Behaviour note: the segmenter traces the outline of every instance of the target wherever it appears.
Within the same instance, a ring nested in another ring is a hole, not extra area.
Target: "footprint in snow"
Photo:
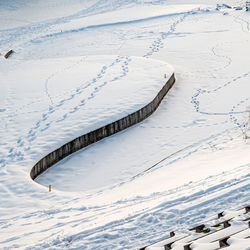
[[[47,114],[43,114],[42,117],[42,121],[45,121],[47,118]]]
[[[81,103],[78,105],[81,106],[85,105],[85,100],[81,100]]]
[[[35,132],[31,130],[30,130],[28,134],[28,138],[34,137],[35,136]]]
[[[61,100],[59,103],[59,105],[58,103],[56,107],[59,107],[63,105],[65,101],[66,100]]]
[[[102,87],[106,85],[108,83],[106,82],[105,82],[98,87]]]
[[[89,100],[93,98],[94,98],[94,94],[92,93],[90,97],[88,97],[88,101]]]
[[[65,114],[62,118],[57,120],[56,122],[60,122],[66,119],[67,118],[67,114]]]
[[[75,113],[79,108],[80,107],[76,107],[71,111],[69,112],[71,113]]]
[[[56,110],[52,109],[47,113],[51,114],[55,112],[55,111]]]
[[[67,100],[66,98],[67,101],[73,99],[75,95],[76,94],[72,94]]]
[[[44,128],[43,127],[40,131],[42,132],[48,129],[49,128],[51,123],[47,123]]]
[[[30,150],[30,147],[26,147],[25,149],[24,147],[24,151],[26,151],[26,152]]]
[[[40,126],[40,122],[39,120],[36,124],[35,129],[36,129]],[[29,131],[29,133],[30,133],[30,132]]]

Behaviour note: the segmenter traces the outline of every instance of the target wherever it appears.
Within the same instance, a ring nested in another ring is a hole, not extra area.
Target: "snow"
[[[233,6],[244,6],[244,2],[195,0],[121,1],[110,0],[90,1],[12,1],[0,1],[0,52],[4,55],[10,48],[16,52],[7,60],[0,56],[0,204],[0,246],[4,249],[63,249],[135,249],[164,239],[170,231],[176,230],[185,235],[184,230],[204,221],[222,210],[228,219],[232,215],[232,211],[249,204],[249,138],[249,92],[250,64],[249,29],[250,12],[224,8],[216,11],[216,6],[223,3]],[[164,72],[169,77],[173,69],[178,79],[155,113],[144,121],[122,132],[88,147],[59,163],[37,178],[36,183],[30,179],[29,173],[33,165],[46,154],[72,139],[135,110],[151,100],[164,83]],[[249,242],[243,234],[229,238],[230,249],[248,249]],[[52,193],[48,192],[48,184],[52,184]],[[199,242],[204,250],[207,242]]]
[[[66,2],[52,1],[36,1],[26,0],[21,2],[13,0],[7,2],[2,0],[0,3],[0,17],[1,29],[4,30],[11,29],[40,22],[45,22],[51,19],[65,18],[65,16],[72,15],[79,11],[79,9],[88,9],[93,3],[98,1],[90,0],[83,0],[85,1],[77,0],[71,0]]]
[[[211,218],[201,224],[206,226],[203,228],[209,230],[207,233],[203,232],[198,233],[190,229],[186,231],[186,235],[179,235],[179,232],[174,232],[178,234],[174,236],[162,241],[160,241],[147,247],[146,249],[166,249],[163,247],[167,244],[171,244],[171,249],[178,250],[184,249],[184,246],[188,246],[192,249],[220,249],[220,242],[222,239],[226,239],[226,242],[233,248],[237,247],[242,249],[248,245],[245,244],[249,241],[247,239],[249,235],[249,227],[246,219],[249,219],[249,215],[247,214],[245,209],[242,209],[234,211],[226,211],[226,214],[231,217],[229,223],[226,227],[222,226],[226,220],[225,216],[220,217],[221,225],[215,227],[215,225],[218,225],[218,218],[214,220]],[[237,241],[241,238],[241,242]]]
[[[249,244],[250,246],[250,240],[248,239],[234,239],[232,238],[228,240],[228,242],[230,245],[228,248],[228,249],[233,250],[233,249],[235,250],[239,248],[248,250],[250,249]]]
[[[136,6],[124,9],[113,10],[112,15],[109,13],[103,13],[92,16],[88,16],[84,18],[76,19],[72,21],[63,24],[57,25],[51,29],[50,30],[49,36],[54,36],[53,32],[56,33],[60,28],[62,33],[71,32],[78,32],[86,29],[97,28],[106,26],[110,26],[134,23],[141,22],[154,19],[158,19],[164,17],[172,15],[181,14],[185,12],[193,9],[197,9],[197,5],[182,5],[181,7],[173,5],[170,9],[169,6],[151,6],[144,5],[140,6]],[[58,35],[61,33],[57,33]]]
[[[186,235],[184,234],[178,234],[180,235],[176,235],[172,237],[170,237],[166,239],[151,245],[146,248],[146,250],[155,249],[159,248],[159,249],[163,247],[163,246],[175,241],[179,240],[183,238],[187,237],[187,233]]]
[[[1,159],[3,164],[10,158],[14,158],[19,154],[23,157],[31,153],[35,154],[36,148],[39,147],[39,153],[37,161],[52,150],[71,140],[73,136],[77,137],[117,120],[141,108],[151,102],[166,82],[164,74],[170,77],[173,72],[172,68],[165,63],[153,59],[119,56],[91,56],[87,57],[58,59],[29,60],[25,61],[19,60],[6,61],[2,68],[3,73],[2,80],[9,83],[7,88],[15,90],[15,101],[8,109],[4,103],[7,98],[3,96],[3,106],[5,110],[2,114],[2,128],[12,126],[14,133],[11,138],[2,129],[1,138],[9,144],[7,148],[11,154]],[[13,145],[19,145],[20,151],[16,153]],[[53,138],[49,143],[47,135]],[[15,117],[13,121],[9,121],[10,117]],[[31,104],[34,110],[29,109]]]

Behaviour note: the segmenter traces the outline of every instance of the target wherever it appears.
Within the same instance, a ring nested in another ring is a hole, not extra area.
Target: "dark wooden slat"
[[[15,51],[11,50],[7,52],[4,56],[6,59]]]

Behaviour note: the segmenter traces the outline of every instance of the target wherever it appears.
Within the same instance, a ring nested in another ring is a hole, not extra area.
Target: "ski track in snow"
[[[246,171],[245,166],[240,166],[232,172],[228,172],[215,176],[208,177],[204,183],[206,183],[203,190],[198,189],[201,183],[191,183],[178,187],[178,189],[169,190],[161,193],[155,193],[147,197],[137,197],[133,200],[123,201],[110,205],[98,207],[87,207],[82,206],[75,208],[66,207],[60,211],[61,221],[66,221],[60,223],[61,228],[65,224],[70,225],[77,230],[77,227],[84,223],[90,222],[105,215],[115,214],[119,211],[127,210],[137,204],[145,204],[145,207],[133,215],[96,227],[76,233],[76,232],[69,236],[57,229],[58,223],[53,220],[53,215],[57,214],[57,210],[38,211],[32,214],[28,213],[23,215],[23,219],[15,216],[9,220],[1,222],[4,229],[10,227],[15,223],[25,223],[26,218],[32,219],[33,223],[38,224],[50,223],[53,233],[47,238],[40,239],[43,243],[35,245],[29,245],[27,249],[37,249],[52,246],[56,249],[66,246],[68,238],[73,241],[67,245],[74,248],[75,247],[82,247],[86,244],[90,249],[97,248],[102,248],[104,243],[115,244],[117,249],[124,249],[124,246],[118,247],[117,242],[122,245],[126,245],[125,249],[129,249],[135,246],[144,246],[145,242],[152,243],[163,238],[171,230],[176,230],[185,231],[184,227],[200,222],[200,219],[211,216],[216,212],[226,209],[224,204],[231,204],[233,207],[238,208],[237,203],[240,196],[244,193],[244,199],[239,202],[243,205],[247,205],[250,187],[249,180],[250,175]],[[157,199],[161,202],[153,207],[147,207],[147,204]],[[20,234],[15,238],[8,239],[5,241],[14,241],[27,235]],[[242,173],[242,177],[231,179],[237,173]],[[213,182],[220,179],[220,184],[214,185]],[[69,212],[72,214],[70,217],[66,214]],[[187,190],[191,191],[187,197]],[[226,180],[229,175],[231,180]],[[37,232],[34,232],[29,235],[31,236]],[[0,240],[0,244],[5,242]],[[11,248],[16,245],[10,245]],[[80,241],[80,245],[76,244]]]
[[[236,127],[232,129],[226,129],[226,130],[203,139],[193,144],[183,148],[167,156],[159,161],[149,168],[140,173],[133,177],[132,177],[130,181],[136,178],[148,173],[159,169],[160,168],[166,167],[186,158],[199,151],[200,150],[205,150],[211,148],[211,144],[213,145],[212,147],[217,148],[215,147],[219,145],[218,144],[221,144],[221,141],[216,144],[216,142],[219,138],[220,137],[224,136],[230,132],[235,131],[233,130],[238,130],[238,127]],[[238,134],[235,138],[231,137],[227,138],[223,140],[223,144],[233,140],[234,139],[235,139],[240,136]],[[164,163],[164,166],[159,164]],[[208,145],[210,146],[203,146],[205,145],[209,144]],[[216,124],[214,125],[218,125],[220,124]]]
[[[155,41],[150,48],[152,51],[147,55],[146,53],[145,57],[152,55],[153,53],[158,51],[159,48],[162,44],[162,40],[166,39],[167,36],[175,31],[177,25],[184,20],[187,15],[194,12],[188,12],[184,14],[183,13],[176,15],[178,14],[170,14],[152,17],[147,18],[143,19],[139,19],[130,21],[124,21],[112,23],[103,24],[95,25],[88,26],[76,29],[73,29],[65,31],[49,34],[44,36],[38,37],[29,41],[31,43],[41,43],[49,39],[54,38],[58,38],[58,37],[80,32],[93,29],[93,30],[102,28],[122,25],[126,25],[143,22],[166,17],[182,15],[183,16],[172,25],[170,31],[166,33],[162,33],[160,38]]]

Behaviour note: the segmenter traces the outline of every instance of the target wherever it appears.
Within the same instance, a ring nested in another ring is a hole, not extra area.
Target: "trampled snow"
[[[249,168],[250,164],[249,147],[249,122],[250,37],[249,30],[250,12],[224,8],[216,10],[216,5],[223,1],[188,0],[172,1],[37,1],[32,3],[27,0],[22,4],[18,1],[0,2],[0,53],[5,54],[10,48],[16,52],[7,60],[0,56],[0,167],[0,248],[49,249],[135,249],[156,241],[174,229],[184,234],[186,229],[223,210],[234,210],[249,204]],[[40,184],[31,180],[29,174],[33,165],[47,153],[80,135],[134,110],[149,101],[164,82],[164,73],[170,74],[173,65],[177,80],[173,87],[164,99],[156,112],[144,121],[122,132],[86,148],[54,166],[37,179]],[[249,242],[235,236],[230,239],[232,249],[247,248]],[[244,2],[224,1],[229,5],[240,6]],[[48,184],[52,184],[52,193],[48,192]]]

